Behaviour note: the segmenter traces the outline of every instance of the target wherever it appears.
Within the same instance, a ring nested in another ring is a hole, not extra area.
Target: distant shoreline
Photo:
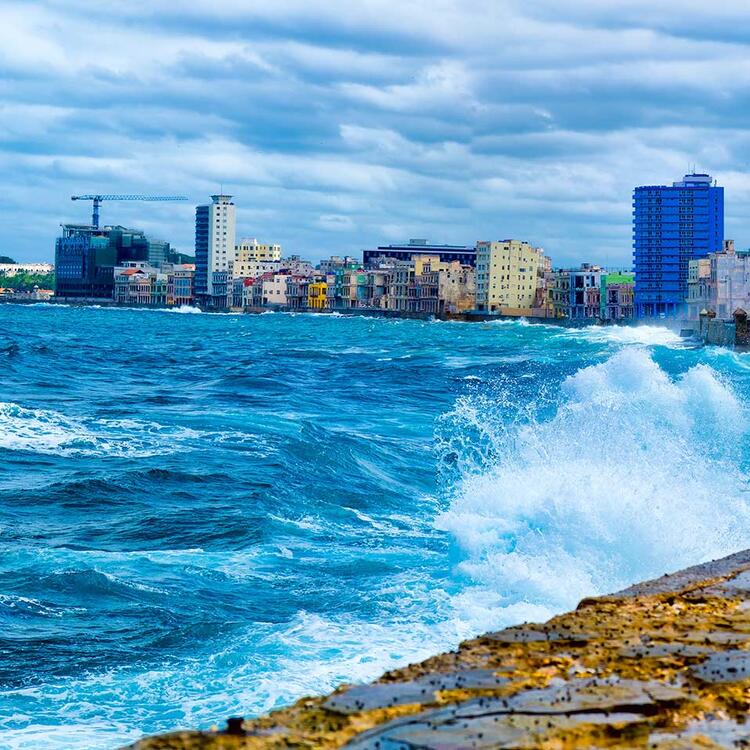
[[[431,320],[462,322],[489,322],[501,320],[514,321],[524,320],[529,324],[545,324],[568,328],[583,328],[595,326],[624,326],[633,327],[643,324],[631,319],[615,320],[592,319],[572,320],[568,318],[560,318],[501,314],[478,312],[444,313],[409,312],[368,308],[334,309],[314,310],[264,307],[260,308],[204,310],[196,306],[184,306],[144,305],[119,303],[106,299],[92,299],[75,300],[51,300],[0,299],[0,304],[35,305],[44,304],[68,307],[94,307],[118,309],[170,311],[193,307],[201,313],[224,315],[235,314],[261,315],[267,313],[326,315],[354,317],[377,317],[390,319]],[[671,328],[668,320],[651,322]]]

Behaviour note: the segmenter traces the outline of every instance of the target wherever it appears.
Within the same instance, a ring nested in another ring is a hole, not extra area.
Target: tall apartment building
[[[690,174],[671,186],[642,186],[635,189],[633,199],[633,238],[635,281],[635,317],[675,316],[687,298],[689,262],[721,250],[724,237],[724,189],[716,186],[709,174]]]
[[[502,308],[519,309],[531,309],[534,305],[540,270],[546,267],[543,250],[531,246],[528,242],[510,239],[502,241],[479,241],[476,246],[476,288],[477,310],[491,312],[498,311]]]
[[[234,278],[254,277],[268,271],[275,271],[279,269],[282,252],[281,244],[261,244],[254,238],[249,239],[243,239],[235,246],[233,266],[233,274]]]
[[[211,307],[225,307],[227,281],[234,260],[236,225],[236,216],[235,207],[230,195],[213,195],[211,204],[196,207],[195,245],[196,262],[195,294],[198,301]]]

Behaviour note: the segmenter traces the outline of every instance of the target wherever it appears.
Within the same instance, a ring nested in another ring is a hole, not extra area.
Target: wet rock
[[[619,594],[584,600],[575,611],[554,618],[545,624],[529,624],[510,628],[462,643],[457,650],[391,672],[371,685],[344,687],[326,698],[306,698],[289,707],[257,719],[234,722],[225,732],[180,732],[135,743],[136,750],[281,750],[295,748],[329,750],[345,747],[356,750],[455,750],[469,748],[561,749],[634,748],[665,750],[750,747],[750,550],[629,588]]]

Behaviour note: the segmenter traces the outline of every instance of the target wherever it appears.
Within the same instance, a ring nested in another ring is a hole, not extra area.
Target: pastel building
[[[634,274],[630,272],[602,272],[601,276],[600,305],[599,317],[604,320],[622,320],[634,318]]]
[[[261,244],[256,238],[242,239],[234,248],[233,277],[253,277],[268,271],[280,270],[281,262],[282,248],[280,244]]]
[[[656,185],[636,187],[633,197],[633,240],[635,280],[635,313],[638,318],[674,316],[679,313],[687,296],[689,262],[721,250],[724,237],[724,189],[716,185],[709,174],[689,174],[671,186]]]
[[[476,306],[478,310],[488,312],[527,310],[533,308],[537,294],[538,280],[546,265],[546,260],[543,250],[532,246],[524,241],[510,239],[502,241],[481,241],[476,244]]]
[[[236,216],[235,206],[230,195],[213,195],[211,204],[196,207],[195,240],[195,294],[200,303],[213,307],[225,307],[227,298],[227,289],[235,254]]]

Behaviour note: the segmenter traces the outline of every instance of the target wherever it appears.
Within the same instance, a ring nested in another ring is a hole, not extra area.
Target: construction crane
[[[99,195],[88,194],[86,195],[71,196],[71,200],[89,200],[93,201],[93,205],[92,224],[95,229],[99,229],[99,222],[100,206],[102,201],[160,201],[187,201],[189,198],[182,196],[158,196],[136,195],[107,195],[103,194]]]

